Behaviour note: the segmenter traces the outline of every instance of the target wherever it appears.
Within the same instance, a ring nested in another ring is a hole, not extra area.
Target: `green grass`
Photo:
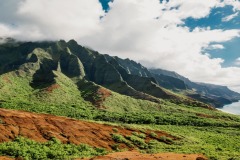
[[[156,133],[152,132],[150,133],[150,137],[155,138],[157,138],[158,135]]]
[[[146,151],[149,153],[170,152],[187,154],[194,153],[198,154],[200,153],[206,155],[210,159],[224,160],[228,160],[233,159],[240,160],[239,144],[240,138],[240,132],[239,128],[233,128],[227,127],[229,128],[215,127],[199,127],[187,126],[165,125],[129,125],[136,129],[140,128],[165,131],[170,134],[179,138],[179,140],[173,140],[166,137],[159,137],[159,141],[170,141],[173,143],[162,143],[156,140],[153,140],[148,143],[148,149],[144,151]]]
[[[111,97],[109,97],[104,101],[103,105],[107,107],[106,110],[110,112],[120,113],[127,112],[131,112],[148,111],[157,111],[161,109],[161,104],[154,103],[146,100],[135,99],[128,96],[121,95],[117,93],[113,92]]]
[[[134,133],[131,134],[140,138],[145,139],[146,137],[147,136],[143,133],[132,132]]]
[[[141,149],[147,149],[148,147],[147,143],[145,143],[145,140],[137,136],[134,135],[128,136],[125,137],[135,145],[139,147]]]
[[[107,154],[106,150],[99,148],[93,148],[85,144],[76,145],[72,144],[63,144],[58,140],[54,138],[51,140],[47,142],[43,143],[36,142],[25,138],[19,137],[14,140],[15,141],[9,142],[0,143],[0,155],[9,156],[17,158],[24,158],[24,160],[28,160],[53,159],[70,159],[77,158],[90,157]]]
[[[160,136],[159,139],[161,141],[169,143],[172,143],[174,141],[170,138],[165,136]]]
[[[113,132],[117,133],[118,131],[118,129],[116,128],[111,129],[113,130]]]
[[[112,134],[112,138],[115,142],[119,143],[123,143],[127,145],[127,146],[131,148],[135,146],[130,142],[132,141],[127,140],[123,135],[119,134]]]

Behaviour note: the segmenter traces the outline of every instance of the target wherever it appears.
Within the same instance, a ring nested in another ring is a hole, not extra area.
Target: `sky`
[[[25,41],[60,40],[61,39],[68,40],[73,39],[77,40],[79,44],[95,49],[101,53],[124,58],[129,58],[141,63],[148,68],[160,68],[174,71],[188,78],[193,81],[225,85],[234,90],[240,92],[240,0],[141,0],[46,0],[0,0],[0,37],[12,37],[18,40]]]

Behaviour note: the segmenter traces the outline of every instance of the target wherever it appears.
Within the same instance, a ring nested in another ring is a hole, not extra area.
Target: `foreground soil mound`
[[[113,153],[105,156],[97,157],[89,159],[83,159],[86,160],[207,160],[203,155],[193,154],[182,154],[168,153],[150,154],[142,154],[136,151],[125,151],[127,152],[123,152]]]
[[[62,117],[44,114],[39,114],[21,111],[17,111],[4,109],[0,109],[0,142],[10,141],[14,139],[19,136],[26,137],[39,142],[45,142],[54,137],[55,137],[65,143],[71,143],[78,144],[83,143],[88,144],[94,147],[101,147],[109,150],[113,149],[111,147],[116,143],[112,138],[112,134],[116,132],[122,135],[130,135],[134,132],[140,132],[139,130],[133,129],[128,129],[121,127],[111,126],[109,125],[83,121]],[[169,153],[153,154],[142,154],[136,151],[125,151],[127,152],[112,153],[105,156],[92,158],[87,160],[141,160],[154,160],[158,159],[167,160],[205,160],[204,156],[198,155],[190,155]],[[174,137],[164,132],[154,131],[158,136],[164,136],[172,138],[174,141]],[[153,131],[145,130],[146,136],[145,142],[154,139],[148,135]],[[0,157],[0,159],[7,160],[12,158],[4,157]],[[122,144],[122,148],[128,148],[126,145]]]
[[[6,156],[0,156],[0,160],[14,160],[14,158],[4,157]]]
[[[77,120],[64,117],[60,117],[51,115],[43,114],[39,114],[21,111],[17,111],[4,109],[0,109],[0,132],[1,130],[0,138],[0,142],[3,142],[12,140],[19,136],[21,136],[40,142],[45,142],[53,137],[54,137],[60,140],[64,143],[71,143],[78,144],[82,143],[87,144],[91,146],[104,148],[110,150],[111,150],[111,146],[115,144],[114,140],[113,140],[111,135],[117,131],[118,134],[124,135],[130,135],[134,132],[139,132],[138,130],[132,129],[128,129],[121,127],[112,126],[104,124],[100,124],[96,123]],[[165,136],[173,139],[175,138],[164,132],[155,131],[158,136]],[[146,131],[147,134],[146,141],[153,139],[149,135],[150,131]],[[126,145],[122,144],[122,148],[128,148]]]

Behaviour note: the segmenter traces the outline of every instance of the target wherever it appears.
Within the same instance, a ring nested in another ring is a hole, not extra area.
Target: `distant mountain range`
[[[29,87],[36,89],[42,89],[56,84],[57,79],[62,82],[67,79],[78,86],[79,91],[84,92],[97,86],[106,88],[112,91],[138,99],[148,100],[154,102],[160,102],[163,98],[175,103],[190,104],[196,106],[207,108],[218,107],[240,100],[240,94],[233,91],[224,86],[192,82],[188,79],[176,73],[160,69],[148,69],[140,64],[129,59],[122,59],[120,58],[98,53],[98,52],[78,44],[73,40],[66,42],[62,40],[55,42],[17,42],[12,39],[8,39],[8,41],[0,46],[0,75],[3,76],[9,73],[16,77],[27,78],[30,80]],[[91,94],[83,96],[86,100],[93,101]]]

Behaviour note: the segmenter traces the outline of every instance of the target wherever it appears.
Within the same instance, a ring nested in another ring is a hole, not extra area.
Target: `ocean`
[[[231,113],[231,114],[240,115],[240,101],[236,102],[228,105],[226,105],[222,108],[218,110],[220,110],[224,112]]]

